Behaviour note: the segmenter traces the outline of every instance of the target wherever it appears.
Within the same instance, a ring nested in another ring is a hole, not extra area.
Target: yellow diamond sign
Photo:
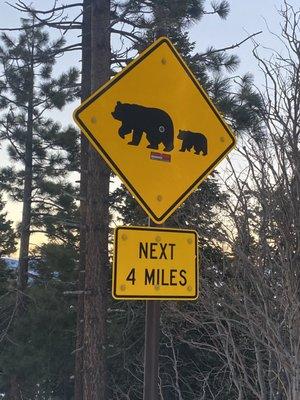
[[[227,154],[233,147],[236,141],[233,134],[170,41],[166,38],[160,38],[118,74],[90,96],[74,113],[74,119],[93,145],[123,182],[151,219],[157,223],[163,223],[205,178]]]
[[[185,299],[189,300],[198,298],[198,256],[197,235],[196,231],[142,227],[120,227],[115,230],[114,258],[113,269],[113,288],[112,292],[115,299]]]

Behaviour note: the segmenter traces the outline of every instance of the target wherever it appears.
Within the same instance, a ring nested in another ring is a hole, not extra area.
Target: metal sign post
[[[145,332],[145,342],[144,365],[144,381],[143,400],[158,400],[158,374],[159,366],[158,362],[159,356],[159,347],[160,325],[160,300],[151,301],[146,301],[146,309]]]
[[[197,298],[199,289],[198,256],[198,239],[197,232],[192,230],[182,230],[164,227],[162,228],[152,223],[152,226],[144,227],[116,227],[115,232],[114,246],[112,294],[115,299],[131,300],[136,299],[146,300],[145,337],[144,370],[144,400],[155,400],[159,398],[158,391],[158,371],[160,324],[160,301],[165,299],[170,300],[193,300]]]
[[[160,326],[160,300],[151,301],[147,300],[146,303],[145,332],[144,362],[144,377],[143,396],[143,400],[158,400],[158,385],[159,363],[159,348]],[[148,216],[148,226],[156,226],[156,224],[151,222],[150,218]]]
[[[198,240],[197,232],[192,230],[182,230],[171,228],[162,228],[152,223],[152,226],[144,227],[117,227],[115,231],[114,248],[112,294],[115,299],[131,300],[136,299],[146,300],[145,337],[144,370],[144,400],[158,400],[158,366],[160,323],[160,300],[195,300],[198,296]]]

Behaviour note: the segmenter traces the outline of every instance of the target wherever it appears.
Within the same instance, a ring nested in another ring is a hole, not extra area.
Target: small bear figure
[[[118,132],[120,137],[124,139],[127,134],[132,133],[132,140],[127,144],[138,146],[144,132],[149,143],[148,148],[153,149],[158,149],[161,142],[164,146],[163,152],[164,151],[168,152],[174,149],[174,132],[173,123],[169,115],[163,110],[155,108],[150,108],[135,104],[121,103],[119,100],[116,105],[115,110],[111,113],[114,118],[122,122],[122,124]]]
[[[207,155],[207,139],[203,134],[195,132],[180,130],[179,129],[179,133],[177,137],[178,139],[182,140],[182,145],[180,150],[181,152],[190,151],[193,147],[195,151],[195,154],[199,155],[201,151],[203,155]]]

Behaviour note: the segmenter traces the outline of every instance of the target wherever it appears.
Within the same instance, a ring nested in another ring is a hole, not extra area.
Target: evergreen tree
[[[1,344],[2,361],[1,363],[3,391],[9,399],[32,398],[50,398],[55,395],[55,385],[61,378],[57,375],[50,384],[52,378],[46,377],[44,361],[48,358],[47,365],[53,365],[52,375],[57,369],[56,362],[58,362],[61,351],[53,352],[53,348],[62,344],[65,331],[59,329],[59,325],[70,324],[67,329],[69,346],[73,346],[71,339],[72,334],[71,325],[75,322],[72,318],[68,320],[68,307],[62,307],[65,302],[61,286],[51,285],[51,276],[42,288],[34,284],[32,273],[33,266],[38,265],[41,261],[30,261],[29,248],[30,235],[35,232],[43,232],[51,239],[57,241],[57,245],[60,250],[57,255],[58,261],[63,248],[66,256],[68,248],[74,249],[77,245],[77,221],[76,190],[66,179],[69,171],[78,169],[76,131],[71,127],[64,129],[48,115],[54,109],[60,110],[68,103],[74,100],[78,94],[78,71],[74,68],[53,79],[53,71],[57,56],[64,44],[64,39],[50,40],[49,35],[44,29],[35,26],[35,19],[22,20],[22,31],[16,39],[3,34],[0,52],[3,75],[0,85],[0,106],[3,111],[0,120],[0,138],[8,144],[8,152],[13,165],[0,170],[0,187],[10,195],[13,200],[23,202],[22,218],[19,230],[20,240],[19,271],[16,294],[16,304],[10,300],[6,307],[10,323],[6,325]],[[39,338],[38,333],[43,325],[41,317],[37,311],[37,303],[47,316],[53,318],[54,325],[45,325],[45,331]],[[42,345],[41,337],[51,337],[55,327],[56,336],[47,349],[47,340]],[[45,263],[54,261],[41,251],[38,258]],[[70,374],[66,379],[61,369],[61,377],[68,380],[66,391],[71,392]],[[39,357],[38,346],[48,354]],[[39,374],[34,375],[33,365],[38,366]],[[30,264],[30,283],[28,288],[28,270]],[[62,321],[55,320],[54,315]]]
[[[70,128],[62,130],[59,124],[48,117],[49,111],[55,109],[61,109],[66,104],[74,99],[78,90],[76,84],[78,73],[74,68],[54,79],[52,75],[57,54],[63,45],[65,40],[61,39],[50,42],[49,34],[41,28],[36,28],[34,19],[22,20],[22,32],[17,39],[13,39],[6,34],[2,34],[2,45],[0,49],[2,67],[4,76],[0,85],[0,107],[5,110],[0,121],[0,137],[8,142],[8,150],[13,166],[2,169],[0,173],[1,179],[1,188],[9,193],[15,201],[22,201],[23,205],[22,219],[20,229],[19,277],[18,283],[20,295],[25,289],[27,284],[27,276],[29,256],[29,239],[32,232],[34,223],[41,225],[43,218],[55,205],[52,200],[53,188],[58,182],[60,188],[55,190],[63,193],[65,184],[63,180],[74,157],[70,155],[76,146],[76,134],[74,129]]]
[[[6,296],[9,290],[9,287],[14,280],[14,274],[13,272],[6,263],[3,257],[11,255],[16,249],[16,234],[12,226],[12,221],[7,219],[7,214],[4,210],[5,204],[0,196],[0,309],[2,310],[0,319],[0,323],[2,326],[3,316],[2,300]],[[1,327],[0,331],[2,331]]]
[[[4,210],[5,203],[3,201],[1,196],[0,199],[0,359],[1,357],[2,342],[6,333],[9,329],[14,301],[13,290],[14,292],[16,278],[15,276],[15,272],[8,266],[3,257],[11,255],[16,249],[16,234],[12,227],[12,221],[7,219],[7,214]],[[0,371],[2,371],[1,366],[0,367]]]
[[[4,255],[5,256],[11,255],[16,249],[16,234],[12,226],[12,221],[8,220],[7,218],[7,214],[4,210],[5,204],[1,197],[0,198],[0,259],[2,259]]]
[[[29,286],[27,290],[27,310],[15,321],[13,334],[9,331],[5,331],[13,309],[14,303],[11,298],[0,304],[6,318],[6,325],[3,317],[0,351],[0,392],[5,394],[5,399],[11,399],[12,387],[11,376],[18,376],[19,390],[23,399],[37,399],[41,400],[58,399],[72,400],[73,396],[74,346],[74,338],[75,312],[74,299],[67,296],[63,293],[73,290],[74,285],[77,256],[76,250],[71,245],[50,243],[42,245],[39,251],[39,258],[30,264],[30,275]]]

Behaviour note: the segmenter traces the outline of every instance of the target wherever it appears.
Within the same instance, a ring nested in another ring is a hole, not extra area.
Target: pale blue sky
[[[231,10],[226,20],[221,20],[218,16],[214,15],[204,16],[200,22],[192,25],[190,28],[191,37],[196,43],[196,50],[200,52],[204,51],[207,47],[212,45],[217,48],[222,48],[239,42],[251,34],[261,30],[264,32],[255,38],[262,46],[278,49],[279,42],[268,30],[266,23],[271,31],[277,33],[280,31],[280,18],[277,11],[281,6],[284,0],[229,0]],[[247,72],[252,72],[256,78],[255,80],[259,87],[261,81],[256,62],[252,54],[253,43],[249,40],[238,48],[233,49],[230,52],[239,56],[241,62],[237,74],[241,75]],[[21,14],[8,5],[6,0],[0,0],[0,8],[1,12],[0,27],[17,27],[19,23],[19,19]],[[67,66],[75,65],[79,67],[79,61],[81,56],[79,51],[74,53],[69,53],[63,58],[63,62],[58,63],[57,69],[63,71]],[[49,8],[54,4],[54,0],[24,0],[28,4],[32,4],[41,9],[45,9]],[[69,119],[68,116],[71,112],[71,107],[64,111],[62,117],[66,124]],[[289,0],[289,4],[299,8],[299,0]],[[58,3],[71,4],[75,0],[59,0]],[[210,8],[210,1],[206,1],[208,11]],[[79,40],[74,36],[71,40],[75,41]],[[73,9],[70,9],[70,13],[74,13]],[[15,0],[9,1],[13,4]]]
[[[226,20],[222,20],[216,16],[207,16],[198,24],[192,28],[192,37],[197,43],[197,50],[205,49],[210,44],[217,48],[222,48],[239,42],[249,35],[259,31],[264,31],[254,39],[263,46],[271,48],[279,49],[279,41],[269,31],[276,33],[280,33],[280,17],[278,13],[283,3],[283,0],[229,0],[231,10]],[[250,40],[230,52],[239,56],[241,63],[238,72],[241,73],[252,72],[255,76],[257,73],[257,64],[252,55],[253,44]],[[300,9],[299,0],[290,0],[289,4],[293,5],[296,9]]]
[[[239,42],[251,34],[261,30],[264,32],[255,38],[262,46],[278,49],[279,42],[268,30],[266,23],[271,31],[277,33],[280,31],[280,18],[277,11],[281,6],[284,0],[229,0],[231,10],[226,20],[221,20],[218,16],[214,15],[204,16],[199,23],[194,24],[190,27],[191,37],[196,43],[196,50],[200,52],[212,45],[217,48],[222,48]],[[253,43],[249,41],[230,51],[232,53],[238,55],[241,61],[238,74],[242,74],[248,72],[252,72],[256,76],[258,72],[257,65],[252,55]],[[19,19],[21,14],[9,6],[6,0],[0,0],[0,8],[1,12],[0,27],[17,27],[19,23]],[[79,66],[80,52],[70,53],[64,57],[62,63],[58,63],[58,69],[63,71],[69,65],[75,65]],[[38,8],[45,9],[49,8],[54,4],[54,0],[24,0],[25,3],[34,5]],[[289,4],[299,8],[299,0],[289,0]],[[71,4],[75,0],[59,0],[58,3]],[[208,11],[210,8],[210,1],[206,1]],[[79,40],[74,36],[73,42]],[[15,0],[8,1],[13,4]],[[70,13],[75,12],[70,9]],[[257,76],[258,80],[259,85],[259,76]]]
[[[229,0],[231,10],[226,20],[222,20],[217,16],[204,16],[200,22],[191,26],[191,38],[197,42],[197,50],[201,51],[210,45],[217,47],[224,47],[238,42],[246,37],[248,32],[250,34],[263,29],[263,33],[257,39],[264,45],[271,47],[277,46],[277,42],[268,31],[264,19],[266,20],[270,29],[275,32],[279,32],[279,16],[277,10],[282,6],[283,0]],[[1,12],[0,27],[18,27],[20,14],[8,5],[6,0],[0,0],[0,8]],[[252,66],[252,57],[251,52],[252,46],[250,42],[244,44],[239,48],[234,49],[233,52],[241,58],[241,70],[248,71],[249,61]],[[52,6],[54,2],[53,0],[25,0],[26,3],[35,5],[41,9],[46,9]],[[289,0],[289,4],[299,8],[299,0]],[[67,4],[71,4],[75,0],[64,0],[60,3]],[[69,55],[70,62],[75,62],[76,56]],[[206,1],[208,11],[210,1]],[[13,4],[15,0],[9,1]]]
[[[214,15],[210,16],[206,16],[198,23],[191,27],[191,37],[196,43],[196,49],[201,52],[211,45],[217,48],[222,48],[241,41],[249,34],[262,30],[264,32],[255,39],[263,46],[273,48],[280,49],[279,41],[274,38],[268,31],[266,23],[272,32],[279,33],[280,29],[280,18],[277,11],[281,6],[284,1],[278,0],[229,0],[231,11],[227,19],[223,20]],[[242,75],[247,72],[253,73],[255,77],[255,82],[259,87],[261,83],[261,79],[257,64],[252,55],[253,44],[249,41],[238,48],[232,49],[232,53],[238,55],[241,61],[240,67],[236,74]],[[20,13],[10,7],[5,0],[0,0],[0,27],[17,27],[19,23]],[[72,54],[68,53],[58,65],[58,69],[64,70],[68,66],[74,65],[79,67],[80,51]],[[32,4],[40,8],[46,9],[52,6],[54,2],[53,0],[34,0],[30,1],[24,0],[28,4]],[[64,124],[70,123],[72,112],[76,105],[66,108],[60,117]],[[8,205],[9,215],[16,220],[20,220],[20,207]],[[8,162],[4,152],[0,150],[0,165],[4,165]],[[299,0],[289,0],[289,4],[299,9]],[[63,0],[62,3],[67,4],[71,4],[74,0]],[[207,9],[211,2],[207,1]],[[14,0],[9,1],[14,4]]]

